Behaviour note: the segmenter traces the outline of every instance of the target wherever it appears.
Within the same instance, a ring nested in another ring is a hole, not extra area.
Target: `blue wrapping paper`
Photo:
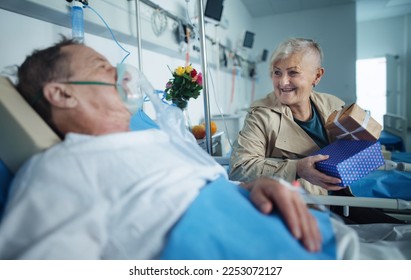
[[[384,160],[381,149],[380,142],[360,140],[338,140],[313,154],[314,155],[318,154],[329,155],[329,159],[316,163],[316,169],[330,176],[340,178],[342,182],[338,185],[343,186],[348,186],[352,183],[362,178],[371,172],[384,164]]]

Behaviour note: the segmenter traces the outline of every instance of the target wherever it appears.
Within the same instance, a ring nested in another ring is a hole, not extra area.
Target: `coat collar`
[[[257,107],[264,107],[272,110],[278,113],[282,114],[286,114],[292,118],[292,113],[288,106],[281,104],[279,100],[276,97],[274,92],[270,92],[266,97],[258,100],[249,106],[251,110]],[[312,91],[310,95],[310,99],[315,105],[321,116],[328,116],[327,114],[332,112],[337,109],[340,109],[343,103],[336,104],[332,102],[328,102],[323,98],[321,98],[321,94],[325,94],[314,91]]]
[[[273,111],[281,115],[281,117],[278,134],[275,144],[276,147],[282,150],[297,154],[303,156],[307,156],[320,149],[320,148],[310,136],[293,120],[293,116],[291,110],[288,106],[281,104],[272,91],[266,97],[255,102],[250,107],[251,110],[257,107],[264,107]],[[309,99],[315,104],[322,122],[324,124],[329,112],[334,110],[332,104],[324,103],[317,92],[312,92]],[[298,141],[293,140],[298,138]]]

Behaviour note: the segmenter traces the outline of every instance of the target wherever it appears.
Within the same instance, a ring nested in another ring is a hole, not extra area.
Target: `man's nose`
[[[109,65],[108,70],[110,73],[114,73],[112,72],[116,73],[117,72],[117,68],[115,66],[111,65]]]
[[[107,68],[109,69],[107,70],[109,74],[114,76],[116,82],[118,78],[118,74],[117,67],[110,65],[111,66]]]

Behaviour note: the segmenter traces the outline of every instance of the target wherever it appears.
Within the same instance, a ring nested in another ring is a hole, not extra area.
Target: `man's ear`
[[[78,101],[75,97],[75,96],[70,93],[70,88],[66,85],[60,83],[50,82],[52,83],[47,83],[43,88],[44,98],[48,100],[49,103],[53,106],[60,108],[73,108],[77,105]]]

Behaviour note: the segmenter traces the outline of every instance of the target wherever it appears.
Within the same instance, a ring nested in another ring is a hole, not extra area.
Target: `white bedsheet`
[[[375,260],[383,259],[388,260],[394,260],[411,259],[411,225],[409,224],[404,225],[390,224],[365,224],[361,225],[350,225],[349,227],[354,230],[358,237],[359,244],[358,259]]]
[[[346,225],[337,220],[332,219],[332,222],[335,233],[337,249],[337,259],[360,260],[411,260],[411,224],[372,224],[350,225]]]
[[[350,225],[346,225],[338,219],[332,218],[332,223],[336,239],[337,253],[337,259],[350,260],[411,260],[411,224],[372,224]]]

